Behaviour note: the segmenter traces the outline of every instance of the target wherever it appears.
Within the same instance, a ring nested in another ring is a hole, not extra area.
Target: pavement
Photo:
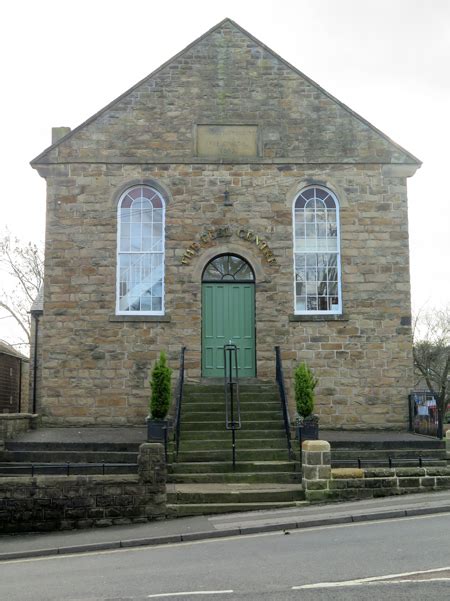
[[[0,561],[33,557],[80,553],[119,548],[159,545],[234,536],[239,536],[274,531],[285,531],[323,526],[367,521],[406,518],[412,516],[442,513],[450,513],[450,491],[443,491],[340,503],[307,505],[300,503],[298,507],[261,511],[181,518],[155,521],[141,524],[56,532],[7,535],[0,535]]]

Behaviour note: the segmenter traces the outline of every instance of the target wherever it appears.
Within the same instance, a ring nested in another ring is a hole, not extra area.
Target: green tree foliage
[[[314,390],[318,382],[310,368],[305,363],[301,363],[296,369],[294,373],[295,387],[295,394],[296,406],[298,414],[303,417],[308,417],[313,412],[314,406]]]
[[[161,352],[159,359],[156,362],[153,368],[150,381],[151,389],[150,412],[152,418],[159,419],[164,419],[168,412],[170,404],[171,390],[171,377],[172,371],[167,364],[167,358],[164,352]]]

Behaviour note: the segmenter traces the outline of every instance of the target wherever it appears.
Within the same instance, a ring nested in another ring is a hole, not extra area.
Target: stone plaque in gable
[[[220,158],[258,157],[258,126],[254,125],[197,125],[197,155],[201,157]]]

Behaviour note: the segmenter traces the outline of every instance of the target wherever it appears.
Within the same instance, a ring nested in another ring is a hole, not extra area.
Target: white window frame
[[[340,205],[337,196],[328,188],[322,185],[316,184],[311,184],[301,189],[295,196],[292,206],[292,224],[293,246],[293,288],[294,310],[294,315],[342,315],[343,311],[342,304],[342,286],[341,263],[340,220]],[[295,205],[300,195],[306,191],[313,188],[317,188],[326,191],[334,200],[336,211],[337,241],[336,239],[337,251],[335,252],[325,251],[321,252],[315,251],[306,251],[303,249],[296,252],[296,220]],[[296,277],[296,254],[336,254],[337,264],[337,283],[338,303],[333,310],[297,310]]]
[[[116,263],[116,315],[141,316],[161,316],[165,315],[165,222],[166,204],[163,195],[154,187],[148,184],[139,184],[129,186],[120,196],[117,206],[117,240]],[[147,188],[157,195],[160,199],[162,204],[162,252],[148,251],[121,251],[120,248],[122,219],[121,216],[121,209],[123,201],[129,192],[136,188]],[[120,309],[120,256],[125,254],[147,254],[151,255],[156,254],[162,254],[162,293],[161,310],[155,311],[146,311],[142,310],[138,311],[126,311]]]

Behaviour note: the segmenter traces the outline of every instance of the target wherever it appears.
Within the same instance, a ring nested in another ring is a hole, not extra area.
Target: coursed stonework
[[[42,329],[42,394],[39,408],[45,422],[73,424],[141,424],[147,413],[149,368],[161,350],[168,351],[171,366],[175,368],[180,346],[186,346],[186,377],[195,381],[201,377],[201,272],[214,253],[233,252],[248,260],[256,275],[255,299],[257,378],[273,380],[275,371],[274,345],[280,345],[292,404],[292,370],[298,361],[307,361],[320,380],[316,395],[323,428],[404,428],[407,420],[407,394],[412,383],[411,331],[409,324],[410,306],[406,177],[418,166],[416,160],[236,26],[227,20],[32,163],[47,180],[46,280]],[[121,191],[137,183],[147,183],[158,188],[166,199],[165,288],[165,318],[114,321],[116,288],[117,206]],[[345,320],[290,321],[294,308],[292,209],[293,194],[307,184],[324,185],[336,194],[340,204],[342,280],[342,294]],[[258,124],[258,157],[207,158],[195,155],[196,124]],[[229,227],[232,235],[211,237],[201,245],[203,233]],[[238,234],[251,231],[259,243]]]

